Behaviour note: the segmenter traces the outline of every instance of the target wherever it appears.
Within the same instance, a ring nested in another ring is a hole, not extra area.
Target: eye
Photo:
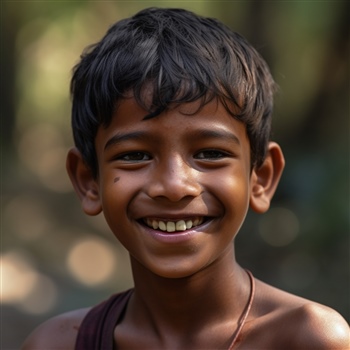
[[[197,159],[206,160],[216,160],[224,158],[230,156],[225,152],[217,150],[203,150],[195,155],[196,160]]]
[[[131,152],[124,154],[117,157],[117,161],[118,160],[129,162],[136,162],[147,161],[151,159],[151,157],[147,154],[143,152]]]

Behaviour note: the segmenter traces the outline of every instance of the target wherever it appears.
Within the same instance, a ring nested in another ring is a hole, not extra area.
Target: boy
[[[274,83],[266,64],[256,51],[241,37],[214,19],[203,18],[184,10],[151,8],[116,23],[101,41],[89,49],[75,68],[71,88],[73,99],[72,124],[76,148],[70,151],[67,158],[67,169],[86,215],[96,215],[103,212],[111,230],[129,252],[135,288],[114,296],[95,307],[71,312],[49,320],[37,329],[26,342],[23,349],[104,349],[349,349],[349,328],[341,316],[329,308],[287,293],[256,280],[235,261],[234,240],[245,218],[248,207],[259,213],[267,211],[284,167],[284,159],[280,147],[269,139],[273,99]]]

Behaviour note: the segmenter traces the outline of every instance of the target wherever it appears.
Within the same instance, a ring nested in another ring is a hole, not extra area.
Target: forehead
[[[106,127],[101,126],[98,131],[96,139],[96,149],[105,148],[108,143],[114,135],[118,135],[134,133],[147,134],[150,138],[157,139],[175,140],[180,142],[184,139],[190,139],[194,141],[196,137],[207,135],[214,137],[216,132],[218,138],[219,136],[232,134],[232,138],[237,138],[238,143],[249,144],[245,126],[243,123],[237,120],[227,111],[225,107],[218,99],[214,99],[202,106],[201,101],[189,102],[172,106],[158,115],[149,119],[145,119],[150,113],[139,105],[133,97],[128,97],[120,101],[112,117],[111,123]]]

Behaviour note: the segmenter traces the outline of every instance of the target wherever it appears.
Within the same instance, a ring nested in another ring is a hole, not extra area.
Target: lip
[[[155,230],[143,224],[138,223],[146,233],[146,234],[150,235],[153,239],[159,242],[166,244],[175,244],[184,243],[189,241],[195,238],[199,235],[203,234],[206,229],[212,222],[214,218],[210,218],[210,219],[197,226],[185,231],[181,231],[169,232],[159,230]]]

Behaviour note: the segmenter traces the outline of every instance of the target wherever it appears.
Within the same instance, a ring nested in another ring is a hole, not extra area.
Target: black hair
[[[91,169],[95,177],[99,174],[95,146],[95,138],[99,126],[107,127],[118,104],[130,91],[138,103],[149,113],[146,118],[155,117],[163,111],[179,104],[199,100],[201,107],[214,98],[218,98],[232,116],[245,124],[251,148],[251,165],[259,167],[265,158],[270,134],[275,84],[266,63],[258,53],[242,36],[215,19],[202,17],[183,9],[148,8],[139,12],[132,17],[118,21],[109,29],[101,41],[87,48],[82,55],[80,62],[74,67],[71,85],[72,105],[72,125],[75,144],[81,153],[85,162]],[[152,100],[147,99],[144,93],[145,89],[152,92]]]

